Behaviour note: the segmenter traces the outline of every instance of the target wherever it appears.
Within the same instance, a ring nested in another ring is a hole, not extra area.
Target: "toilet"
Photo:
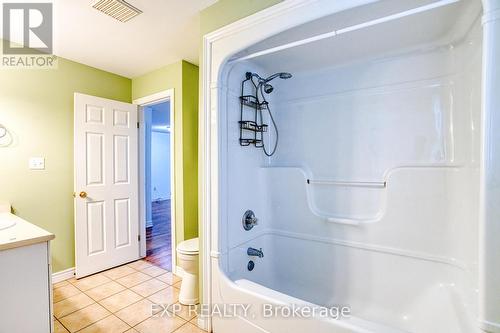
[[[198,294],[198,278],[199,238],[193,238],[179,243],[176,250],[177,254],[178,264],[183,270],[182,280],[179,298],[179,302],[184,305],[194,305],[199,303]]]

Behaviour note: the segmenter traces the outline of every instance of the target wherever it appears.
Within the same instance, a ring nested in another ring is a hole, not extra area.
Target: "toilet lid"
[[[194,238],[182,242],[177,246],[177,250],[180,252],[189,253],[198,253],[199,251],[199,240],[198,238]]]

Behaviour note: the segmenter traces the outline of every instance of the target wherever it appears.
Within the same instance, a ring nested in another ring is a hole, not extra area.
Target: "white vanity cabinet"
[[[9,213],[0,213],[0,220],[15,219],[15,225],[0,231],[0,333],[45,333],[52,332],[52,294],[50,256],[49,244],[54,235]]]

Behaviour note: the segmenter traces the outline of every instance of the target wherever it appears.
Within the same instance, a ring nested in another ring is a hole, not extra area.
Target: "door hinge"
[[[137,122],[137,128],[140,128],[140,122]]]
[[[138,240],[140,243],[141,239],[141,235],[138,235]]]

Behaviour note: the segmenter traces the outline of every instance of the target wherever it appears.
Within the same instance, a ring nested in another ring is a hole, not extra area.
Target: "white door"
[[[138,172],[138,151],[137,106],[131,104],[75,93],[74,107],[75,207],[76,276],[78,278],[138,259],[139,255]]]

